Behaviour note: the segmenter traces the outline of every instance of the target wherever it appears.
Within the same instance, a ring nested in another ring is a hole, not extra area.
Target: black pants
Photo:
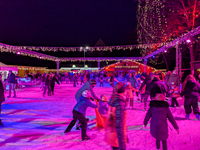
[[[46,93],[46,90],[48,90],[48,95],[51,95],[51,92],[50,85],[45,85],[44,90],[43,97]]]
[[[103,82],[100,82],[100,88],[102,86],[103,88]]]
[[[74,87],[76,87],[76,81],[74,81]]]
[[[55,84],[51,84],[51,92],[54,93],[54,90]]]
[[[145,92],[144,103],[144,108],[146,109],[147,102],[149,95],[150,94],[146,94]]]
[[[193,109],[193,113],[196,114],[194,115],[199,114],[198,103],[198,99],[196,98],[193,99],[189,98],[185,98],[184,104],[185,112],[187,115],[191,113],[192,111],[191,106]]]
[[[66,130],[64,131],[66,132],[70,132],[72,128],[75,124],[77,121],[78,120],[79,120],[82,126],[82,138],[86,136],[87,122],[87,120],[83,114],[75,110],[73,110],[73,119],[70,123]]]
[[[166,140],[162,140],[162,144],[163,150],[167,150],[167,141]],[[156,145],[157,149],[160,149],[160,140],[156,140]]]
[[[176,103],[176,106],[179,106],[178,102],[176,97],[172,97],[172,101],[171,105],[173,108]]]

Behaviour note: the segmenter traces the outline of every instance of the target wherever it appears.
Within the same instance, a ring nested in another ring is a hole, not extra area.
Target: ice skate
[[[186,119],[189,120],[190,115],[188,115],[190,114],[186,115]]]
[[[196,114],[196,117],[199,121],[200,119],[199,114]]]
[[[90,138],[90,137],[86,135],[85,137],[82,137],[82,140],[89,140]]]

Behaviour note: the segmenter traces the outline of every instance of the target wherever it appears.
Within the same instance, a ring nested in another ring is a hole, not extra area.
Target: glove
[[[101,99],[97,99],[98,102],[103,101]]]
[[[94,98],[91,97],[90,99],[93,101],[94,101]]]

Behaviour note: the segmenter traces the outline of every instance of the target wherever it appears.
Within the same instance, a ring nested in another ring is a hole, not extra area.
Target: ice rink
[[[64,135],[63,133],[66,128],[72,119],[72,110],[76,102],[74,97],[76,92],[80,87],[80,85],[74,88],[72,84],[63,84],[55,86],[55,95],[42,97],[42,92],[43,93],[39,87],[31,87],[17,90],[17,98],[6,98],[6,100],[2,106],[2,121],[5,126],[0,128],[0,149],[3,150],[73,150],[111,150],[111,148],[104,140],[104,131],[94,130],[90,129],[95,126],[95,121],[89,121],[88,125],[87,134],[91,139],[87,141],[81,141],[81,131],[76,131],[74,126],[71,132]],[[169,127],[168,150],[200,150],[200,121],[197,121],[193,112],[190,116],[190,120],[186,120],[183,104],[183,99],[178,99],[180,107],[170,108],[171,111],[176,120],[180,131],[179,135],[169,122]],[[142,128],[144,118],[146,113],[143,109],[143,104],[135,98],[134,101],[134,110],[127,110],[128,114],[127,119],[129,143],[127,145],[127,150],[156,150],[155,140],[151,135],[149,129],[149,123],[146,129]],[[94,89],[95,93],[100,97],[101,94],[105,94],[110,98],[112,92],[112,88],[108,84],[100,88],[98,83]],[[88,107],[86,114],[86,116],[92,120],[96,118],[94,109]],[[5,92],[5,96],[8,97],[8,92]]]

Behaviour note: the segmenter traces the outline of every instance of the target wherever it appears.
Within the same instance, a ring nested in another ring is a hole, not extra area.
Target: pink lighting
[[[167,50],[163,51],[166,53],[167,53]]]
[[[22,53],[18,52],[16,53],[19,55]]]
[[[41,55],[39,58],[40,59],[42,59]]]
[[[187,39],[186,42],[189,43],[192,41],[189,39]]]

